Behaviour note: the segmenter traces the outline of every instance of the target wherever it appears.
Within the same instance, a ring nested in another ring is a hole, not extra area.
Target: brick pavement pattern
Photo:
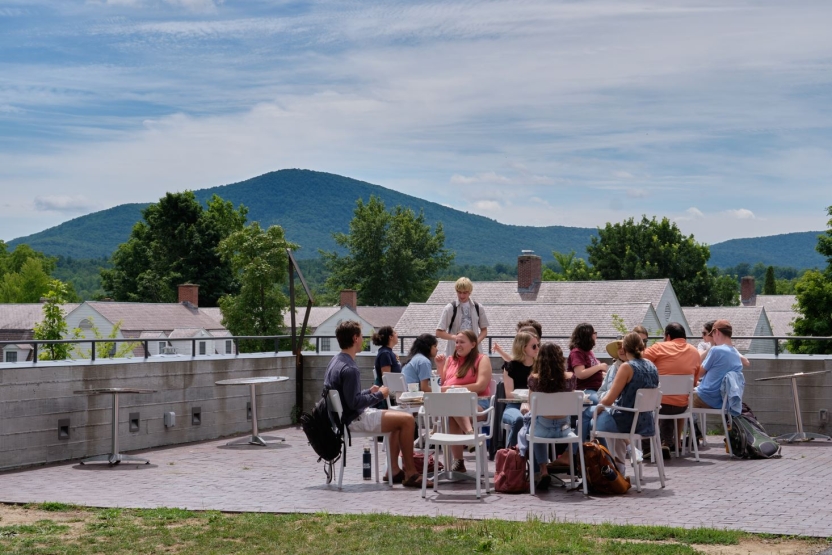
[[[323,470],[299,427],[279,430],[288,441],[263,448],[226,446],[227,439],[144,451],[153,464],[115,466],[71,463],[0,473],[0,501],[19,503],[51,501],[98,507],[129,507],[136,508],[179,507],[184,509],[257,512],[313,512],[348,513],[383,512],[402,515],[446,515],[473,519],[494,518],[520,521],[532,517],[550,521],[633,524],[740,529],[750,532],[828,537],[832,534],[832,441],[783,446],[781,460],[730,460],[718,437],[709,437],[711,448],[701,452],[701,463],[687,458],[666,463],[667,487],[661,490],[655,465],[645,465],[645,484],[641,495],[633,488],[626,496],[589,496],[556,488],[536,496],[492,493],[477,501],[471,483],[442,485],[438,496],[429,489],[426,501],[417,490],[364,481],[361,476],[361,444],[355,443],[349,450],[343,490],[339,492],[334,484],[326,485]]]

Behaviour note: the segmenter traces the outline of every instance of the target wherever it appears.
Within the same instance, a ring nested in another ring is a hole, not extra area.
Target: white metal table
[[[97,388],[95,389],[73,391],[74,394],[97,395],[110,394],[113,396],[112,415],[112,434],[111,453],[106,455],[101,455],[85,458],[80,463],[82,465],[89,462],[107,462],[111,465],[116,465],[122,462],[134,461],[149,464],[149,460],[142,458],[129,455],[120,454],[118,438],[119,394],[133,393],[136,394],[144,394],[155,393],[157,390],[132,388]]]
[[[790,379],[792,385],[793,403],[797,429],[795,433],[784,434],[775,438],[777,442],[784,441],[790,443],[797,441],[810,441],[814,439],[821,439],[832,440],[831,436],[804,431],[803,426],[798,394],[797,382],[797,378],[805,376],[816,375],[832,372],[832,370],[823,370],[811,372],[802,372],[793,374],[756,379],[755,381],[765,381],[785,379]]]
[[[259,434],[257,419],[256,398],[256,386],[260,384],[281,382],[290,380],[285,376],[269,376],[265,377],[260,377],[238,378],[218,381],[214,384],[223,386],[232,385],[250,385],[250,390],[252,425],[252,433],[250,438],[243,438],[228,443],[228,445],[241,444],[246,443],[252,445],[266,446],[267,444]],[[284,437],[277,437],[278,440],[285,441]]]

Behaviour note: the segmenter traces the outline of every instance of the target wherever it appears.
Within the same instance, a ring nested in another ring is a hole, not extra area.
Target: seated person
[[[531,392],[553,393],[575,391],[576,378],[573,374],[566,372],[566,362],[561,349],[557,344],[547,343],[541,347],[540,352],[534,362],[532,371],[528,379],[528,387]],[[544,416],[538,415],[535,422],[535,433],[536,437],[557,438],[575,436],[574,430],[571,425],[569,417],[564,416],[550,415]],[[535,487],[543,490],[548,489],[551,481],[548,470],[548,445],[535,443],[534,448],[534,462],[539,466],[535,471]],[[528,444],[526,438],[529,433],[531,422],[530,414],[525,414],[524,426],[519,435],[521,455],[527,456],[528,450]]]
[[[440,375],[444,375],[441,391],[446,392],[449,388],[463,387],[482,397],[491,395],[490,384],[492,377],[492,369],[489,357],[479,352],[477,346],[477,337],[472,330],[464,330],[456,335],[455,342],[455,348],[453,356],[442,362],[437,361]],[[474,434],[473,423],[467,418],[454,418],[449,421],[450,433],[463,434]],[[456,472],[465,472],[462,446],[452,446],[451,450],[454,459],[450,470]],[[490,404],[490,399],[480,398],[479,403],[480,407],[487,408]],[[469,448],[473,453],[473,447]]]
[[[524,331],[533,333],[537,336],[538,340],[542,340],[542,327],[540,323],[533,319],[526,320],[518,321],[516,328],[516,332]],[[508,362],[512,360],[512,355],[504,350],[499,343],[494,342],[493,347],[493,351],[500,355],[504,362]]]
[[[421,487],[422,479],[413,462],[413,441],[415,421],[409,413],[398,411],[369,408],[388,397],[388,387],[373,385],[371,389],[361,390],[360,383],[360,372],[355,360],[356,354],[364,349],[360,323],[348,320],[339,323],[336,329],[336,336],[341,352],[330,361],[325,374],[324,383],[326,390],[338,390],[343,406],[343,424],[353,431],[373,434],[390,432],[388,448],[392,454],[401,452],[405,468],[401,471],[398,466],[398,457],[392,457],[392,467],[386,470],[392,473],[394,483],[401,483],[406,487]]]
[[[625,357],[625,353],[623,349],[623,336],[619,336],[619,339],[611,342],[605,347],[608,354],[613,360],[613,364],[609,368],[600,387],[597,392],[598,397],[601,398],[607,393],[614,379],[617,370],[624,361]],[[593,407],[586,407],[583,412],[582,424],[582,428],[581,432],[583,441],[589,441],[592,418],[592,411]]]
[[[520,331],[515,337],[512,348],[512,360],[503,364],[503,380],[506,398],[513,398],[515,389],[528,389],[527,380],[532,369],[532,365],[537,357],[539,346],[539,340],[536,334]],[[517,442],[517,435],[523,427],[524,419],[520,409],[520,403],[507,403],[504,408],[501,421],[510,426],[506,439],[506,448],[513,448]]]
[[[721,409],[723,402],[721,389],[724,378],[730,372],[737,372],[742,374],[743,363],[738,352],[732,345],[732,326],[728,320],[716,320],[709,334],[714,346],[709,349],[707,355],[702,363],[699,385],[695,388],[693,396],[693,404],[695,408],[708,408]]]
[[[604,376],[608,368],[607,364],[598,361],[594,355],[593,350],[596,344],[597,333],[590,323],[581,323],[574,329],[569,343],[570,353],[567,360],[567,371],[574,373],[577,377],[577,389],[584,390],[585,394],[590,397],[593,403],[597,403],[598,399],[597,392],[603,382]]]
[[[409,353],[409,360],[401,370],[407,384],[418,383],[420,391],[427,392],[431,391],[430,379],[432,374],[432,361],[436,359],[444,365],[445,355],[442,354],[437,355],[438,341],[433,334],[425,333],[418,336],[414,341]]]
[[[708,351],[714,344],[711,334],[715,321],[710,321],[703,324],[702,339],[697,346],[697,349],[700,355],[700,358],[703,362],[708,353]],[[750,361],[744,356],[737,351],[741,359],[743,368],[747,368],[751,366]]]
[[[598,406],[592,408],[592,412],[597,415],[594,425],[596,431],[606,431],[616,433],[629,433],[632,425],[634,414],[630,412],[616,411],[613,405],[629,408],[634,408],[637,389],[657,389],[659,380],[657,369],[653,363],[643,358],[644,343],[638,333],[632,331],[623,338],[623,348],[626,361],[619,367],[609,391],[600,400]],[[626,445],[624,441],[610,440],[608,447],[615,458],[619,471],[625,473]],[[644,413],[640,414],[635,432],[644,436],[652,436],[655,432],[653,413]]]

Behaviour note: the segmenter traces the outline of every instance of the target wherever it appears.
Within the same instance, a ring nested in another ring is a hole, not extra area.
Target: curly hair
[[[459,366],[456,373],[456,378],[463,378],[472,368],[475,375],[477,371],[476,362],[479,355],[477,341],[477,337],[472,330],[463,330],[458,333],[465,335],[468,340],[472,342],[474,346],[469,354],[465,358]],[[456,351],[452,358],[457,359]]]
[[[632,355],[637,359],[642,358],[642,354],[645,348],[644,342],[638,332],[631,332],[624,337],[623,342],[623,347],[624,351]]]
[[[373,334],[372,341],[374,345],[387,347],[389,345],[390,339],[395,332],[391,326],[382,326],[377,332]]]
[[[432,347],[438,344],[437,338],[433,334],[425,333],[418,336],[414,341],[409,352],[409,357],[412,358],[416,353],[421,354],[427,358],[430,358]]]
[[[531,374],[537,376],[540,390],[546,392],[555,392],[564,391],[566,386],[565,372],[566,370],[566,360],[560,347],[556,344],[547,342],[541,346],[538,356],[534,362]]]
[[[595,346],[595,341],[593,337],[595,331],[592,325],[588,323],[580,323],[574,330],[571,336],[569,346],[570,350],[577,348],[583,351],[591,351]]]

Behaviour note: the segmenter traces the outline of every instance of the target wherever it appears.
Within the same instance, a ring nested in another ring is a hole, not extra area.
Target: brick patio
[[[357,513],[379,511],[403,515],[449,515],[467,518],[527,519],[530,515],[541,519],[594,523],[605,522],[693,527],[698,526],[739,529],[751,532],[829,537],[832,533],[832,441],[784,446],[781,460],[730,460],[714,436],[710,436],[711,448],[701,453],[702,462],[675,459],[667,464],[667,488],[660,489],[655,465],[645,466],[646,485],[642,494],[632,491],[621,497],[590,496],[555,488],[538,496],[491,494],[478,501],[473,494],[473,485],[444,485],[437,496],[429,491],[427,500],[421,499],[420,492],[361,480],[360,443],[350,449],[343,491],[326,485],[322,469],[299,428],[280,429],[288,441],[265,448],[225,446],[227,439],[145,451],[152,464],[120,466],[64,464],[0,473],[0,501],[20,503],[52,501],[99,507],[180,507],[194,510]]]

